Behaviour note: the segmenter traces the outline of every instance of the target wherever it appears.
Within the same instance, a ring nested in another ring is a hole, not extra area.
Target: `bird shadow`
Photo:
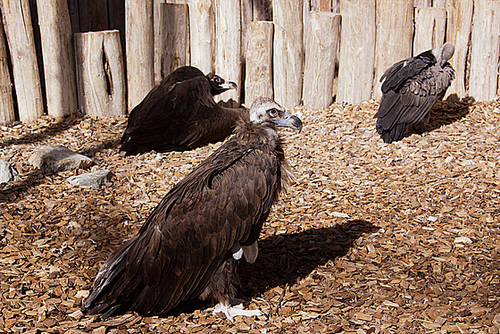
[[[450,99],[437,101],[435,105],[431,108],[429,117],[416,124],[410,125],[406,128],[403,137],[407,137],[413,134],[422,134],[427,132],[431,132],[440,128],[458,121],[463,118],[469,113],[474,101],[472,98],[467,98],[460,100],[452,98]]]
[[[251,265],[243,261],[239,268],[239,276],[242,282],[242,286],[239,293],[243,297],[255,297],[260,295],[271,288],[279,286],[292,285],[301,279],[307,276],[314,270],[332,260],[346,255],[357,239],[366,233],[373,233],[380,228],[364,220],[351,220],[343,224],[324,228],[310,229],[297,233],[276,235],[259,241],[259,256],[256,262]]]
[[[278,286],[284,287],[292,285],[329,261],[346,255],[357,239],[364,234],[376,232],[380,228],[365,220],[351,220],[341,225],[315,229],[310,229],[295,233],[274,235],[259,241],[259,254],[255,263],[251,264],[241,261],[238,270],[240,285],[236,296],[248,300],[262,295],[268,290]],[[195,310],[210,307],[212,303],[208,301],[193,300],[168,313],[175,315],[194,312]]]

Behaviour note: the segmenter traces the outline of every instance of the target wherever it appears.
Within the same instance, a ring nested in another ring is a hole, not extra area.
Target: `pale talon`
[[[243,308],[243,304],[239,304],[232,306],[231,304],[219,303],[212,308],[212,312],[215,313],[221,312],[225,314],[228,320],[233,322],[235,316],[245,316],[249,317],[266,315],[260,310],[246,310]]]

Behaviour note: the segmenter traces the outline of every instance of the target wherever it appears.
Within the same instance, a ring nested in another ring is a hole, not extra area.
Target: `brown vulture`
[[[442,47],[423,52],[414,57],[397,62],[385,71],[380,81],[384,81],[381,88],[383,93],[378,111],[373,118],[377,118],[376,129],[386,144],[402,139],[406,125],[420,123],[424,118],[429,115],[429,111],[436,101],[442,98],[454,77],[454,71],[448,60],[453,56],[454,46],[451,42],[447,42]]]
[[[223,140],[234,130],[237,120],[242,117],[248,118],[248,111],[244,108],[225,108],[215,102],[213,97],[225,91],[236,88],[236,84],[232,82],[227,82],[218,76],[211,73],[205,76],[199,69],[189,66],[185,66],[177,69],[170,74],[158,85],[153,88],[143,100],[130,113],[127,127],[122,137],[120,150],[125,151],[125,156],[138,154],[153,150],[158,152],[181,151],[190,150],[211,143]]]
[[[224,312],[229,319],[239,314],[228,302],[235,297],[235,265],[242,256],[250,263],[254,262],[258,253],[257,239],[272,206],[291,175],[276,127],[283,126],[301,130],[303,124],[299,118],[287,112],[273,100],[259,97],[250,107],[250,120],[240,120],[233,136],[182,180],[171,189],[147,219],[137,235],[121,246],[101,267],[89,294],[82,307],[83,312],[91,314],[102,313],[104,318],[125,311],[135,311],[141,315],[163,315],[187,301],[212,297],[220,302],[214,310]],[[263,314],[245,310],[240,310],[246,315]]]

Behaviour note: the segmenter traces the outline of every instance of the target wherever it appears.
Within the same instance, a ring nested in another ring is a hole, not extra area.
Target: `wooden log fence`
[[[123,63],[119,31],[115,30],[107,31],[80,33],[75,34],[75,47],[79,108],[86,114],[98,116],[113,116],[124,115],[126,111],[125,87]]]
[[[0,124],[9,124],[16,120],[30,123],[45,113],[54,118],[62,118],[78,108],[87,113],[102,116],[127,114],[157,84],[175,68],[188,64],[199,68],[205,73],[213,72],[238,84],[239,90],[221,95],[224,100],[230,99],[248,106],[260,95],[269,96],[289,108],[301,105],[326,108],[333,102],[357,103],[367,99],[380,99],[380,76],[393,63],[449,41],[456,44],[455,54],[450,61],[456,72],[456,77],[447,93],[447,97],[460,98],[471,96],[478,100],[493,100],[500,95],[500,81],[498,63],[500,56],[500,0],[174,0],[39,0],[31,4],[30,0],[0,0]],[[86,43],[95,43],[90,50]]]

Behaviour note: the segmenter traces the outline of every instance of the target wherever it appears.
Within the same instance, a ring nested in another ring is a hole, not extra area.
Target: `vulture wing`
[[[207,286],[211,277],[224,262],[232,256],[231,249],[236,245],[248,246],[254,244],[258,237],[262,225],[280,188],[281,171],[279,154],[274,153],[255,142],[237,140],[233,137],[171,190],[161,202],[144,224],[138,235],[123,245],[101,268],[88,298],[82,308],[89,313],[103,313],[106,317],[122,309],[134,310],[141,314],[164,314],[183,301],[198,297]]]
[[[378,111],[374,117],[377,118],[377,131],[382,137],[384,142],[388,143],[399,140],[403,137],[404,130],[408,124],[412,124],[419,123],[427,114],[436,101],[442,98],[446,90],[454,78],[454,72],[450,64],[446,63],[443,67],[436,63],[436,59],[431,51],[426,51],[415,57],[396,63],[385,72],[381,79],[385,80],[382,86],[382,90],[383,94]]]
[[[166,92],[158,90],[157,94],[162,96],[144,100],[146,101],[141,106],[142,110],[137,110],[141,115],[140,119],[131,125],[131,121],[125,132],[121,150],[127,151],[126,156],[152,150],[159,152],[178,151],[190,150],[226,138],[232,131],[236,125],[237,119],[249,112],[242,108],[225,108],[215,103],[210,91],[211,87],[208,79],[203,75],[183,81],[171,84],[170,89]]]

